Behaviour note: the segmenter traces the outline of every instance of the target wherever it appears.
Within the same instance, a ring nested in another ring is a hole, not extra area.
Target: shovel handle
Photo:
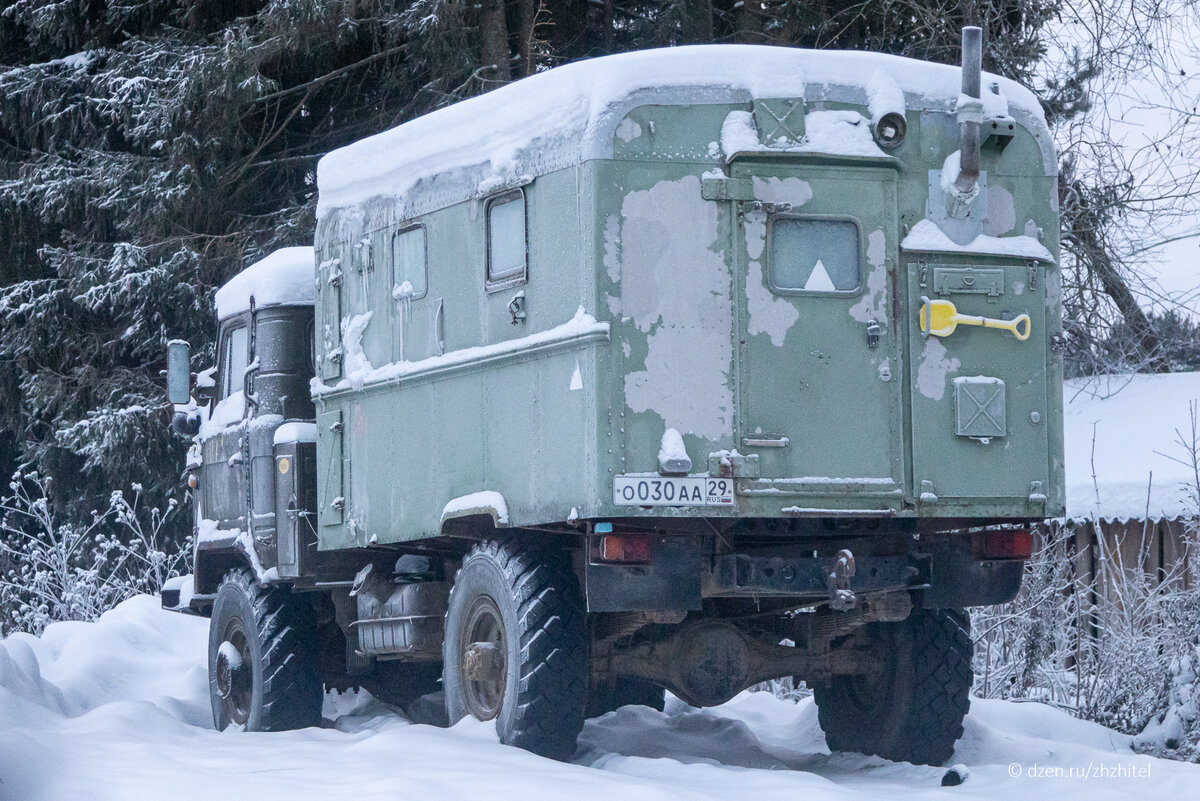
[[[1015,338],[1021,341],[1025,341],[1029,338],[1031,331],[1031,319],[1028,314],[1024,313],[1011,320],[998,320],[984,317],[978,318],[984,327],[995,328],[1009,331],[1013,334]]]

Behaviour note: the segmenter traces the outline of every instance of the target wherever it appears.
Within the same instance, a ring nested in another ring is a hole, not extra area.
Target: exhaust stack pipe
[[[982,32],[981,27],[969,26],[962,29],[962,94],[958,106],[958,117],[960,128],[959,170],[951,191],[946,193],[947,210],[951,217],[960,218],[965,215],[978,192],[978,181],[980,170],[980,132],[983,119],[983,108],[981,99],[981,66]]]

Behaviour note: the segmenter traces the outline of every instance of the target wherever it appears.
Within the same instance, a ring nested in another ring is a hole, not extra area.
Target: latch
[[[768,214],[785,213],[789,212],[792,208],[792,204],[787,202],[778,202],[780,203],[760,201],[755,200],[747,204],[750,211],[762,211]]]
[[[339,269],[337,269],[329,275],[326,282],[333,287],[341,287],[343,283],[343,272]]]
[[[374,269],[371,241],[369,237],[363,237],[355,246],[355,266],[358,272],[369,271]]]
[[[759,454],[741,455],[735,451],[722,450],[710,453],[708,459],[708,472],[710,476],[724,478],[760,478]]]
[[[329,429],[332,433],[339,434],[344,430],[344,424],[339,420],[330,425]]]
[[[752,180],[747,178],[706,177],[701,180],[702,197],[706,200],[721,201],[729,200],[746,201],[754,200],[753,185]]]
[[[511,298],[507,307],[512,319],[511,321],[514,326],[526,321],[526,313],[525,309],[526,299],[524,291],[520,291]]]
[[[1028,269],[1028,287],[1031,291],[1037,289],[1039,277],[1039,270],[1037,262],[1030,262]]]
[[[866,325],[867,344],[870,349],[876,349],[879,344],[883,329],[877,320],[871,318]]]
[[[327,357],[330,362],[341,362],[344,357],[344,352],[342,347],[338,347],[329,352]]]

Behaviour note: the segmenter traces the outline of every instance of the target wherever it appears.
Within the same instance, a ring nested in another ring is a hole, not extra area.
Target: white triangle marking
[[[804,288],[806,291],[823,292],[832,292],[837,290],[823,264],[819,258]]]
[[[581,390],[583,387],[581,372],[578,360],[576,360],[574,371],[569,386],[569,391]]]

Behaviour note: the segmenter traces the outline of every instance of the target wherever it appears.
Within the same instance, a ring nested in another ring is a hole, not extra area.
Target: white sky
[[[1094,106],[1085,119],[1059,134],[1059,150],[1071,150],[1082,162],[1097,165],[1104,157],[1104,142],[1115,141],[1121,145],[1120,159],[1134,176],[1137,192],[1146,202],[1128,219],[1129,251],[1136,253],[1139,286],[1133,286],[1151,306],[1165,298],[1200,315],[1200,117],[1195,113],[1200,105],[1200,10],[1186,0],[1135,0],[1086,3],[1075,0],[1063,13],[1063,20],[1047,36],[1050,52],[1045,61],[1046,75],[1054,74],[1074,47],[1084,55],[1102,51],[1104,71],[1092,84]],[[1123,176],[1119,169],[1104,170],[1115,184]],[[1072,7],[1081,13],[1072,17]]]

